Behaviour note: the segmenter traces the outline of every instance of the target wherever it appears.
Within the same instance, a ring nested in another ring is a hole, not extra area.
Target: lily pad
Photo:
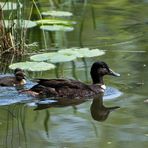
[[[49,59],[50,62],[52,63],[56,63],[67,62],[75,60],[77,57],[75,55],[67,54],[62,54],[58,53],[56,54]]]
[[[14,23],[14,27],[17,28],[31,28],[36,26],[37,24],[37,23],[30,20],[4,20],[5,27],[8,28],[12,26]]]
[[[41,62],[42,61],[46,61],[50,59],[54,54],[57,54],[54,52],[49,53],[37,54],[30,57],[31,60]]]
[[[79,49],[75,48],[70,48],[66,49],[62,49],[58,51],[58,53],[63,54],[67,54],[74,55],[79,58],[82,58],[83,56],[80,52],[79,54]]]
[[[40,26],[40,29],[48,31],[63,31],[67,32],[75,30],[74,29],[74,28],[70,26],[58,25],[42,25],[44,26]]]
[[[57,52],[46,53],[34,55],[30,57],[31,60],[36,61],[48,61],[52,63],[55,63],[66,62],[75,60],[77,58],[81,58],[85,57],[88,58],[93,57],[100,56],[104,54],[105,54],[105,52],[101,50],[97,49],[81,48],[69,48],[67,49],[62,49]]]
[[[75,60],[77,57],[76,56],[71,54],[65,53],[52,52],[50,53],[46,53],[34,55],[30,57],[31,60],[36,61],[47,61],[53,63],[55,63],[66,62]]]
[[[81,55],[82,53],[83,57],[87,57],[90,58],[91,57],[95,57],[100,56],[105,54],[106,53],[102,50],[97,49],[85,50],[87,49],[83,50],[85,49],[80,49],[79,53],[80,52]]]
[[[20,2],[19,5],[17,3],[9,2],[0,2],[0,7],[1,5],[2,10],[14,10],[18,9],[18,7],[22,8],[22,4]]]
[[[73,15],[71,12],[65,11],[49,11],[45,12],[42,12],[43,17],[44,16],[48,16],[59,17],[69,17]]]
[[[11,69],[20,68],[24,70],[31,71],[43,71],[50,70],[55,68],[55,65],[51,64],[52,63],[38,62],[32,62],[26,61],[28,62],[21,62],[12,64],[8,67]]]
[[[67,20],[59,19],[51,18],[50,20],[49,18],[47,19],[37,20],[36,23],[40,25],[69,25],[76,24],[74,23],[76,22]]]
[[[63,49],[57,52],[61,53],[65,53],[66,54],[67,53],[73,55],[74,55],[78,58],[89,57],[93,57],[100,56],[106,53],[102,50],[96,49],[82,48],[71,48],[67,49]]]

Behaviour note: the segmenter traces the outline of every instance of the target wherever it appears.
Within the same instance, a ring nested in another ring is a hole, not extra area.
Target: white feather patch
[[[106,88],[106,86],[105,85],[101,85],[101,87],[104,91]]]

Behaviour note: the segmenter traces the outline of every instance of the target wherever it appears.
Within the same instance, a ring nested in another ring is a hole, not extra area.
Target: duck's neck
[[[24,79],[17,79],[16,77],[16,84],[21,85],[22,85],[26,84],[26,80]]]
[[[92,77],[93,83],[94,84],[100,84],[104,85],[103,76],[94,76],[96,77]]]

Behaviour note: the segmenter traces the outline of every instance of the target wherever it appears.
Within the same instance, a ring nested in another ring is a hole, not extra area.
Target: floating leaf
[[[60,53],[56,52],[58,53],[52,52],[50,53],[46,53],[34,55],[30,57],[31,60],[36,61],[48,61],[52,63],[66,62],[71,61],[76,59],[76,56],[71,54],[65,53]]]
[[[65,31],[70,32],[68,31],[73,31],[74,28],[70,26],[56,25],[42,25],[44,26],[40,26],[40,29],[48,31]]]
[[[45,12],[42,12],[42,15],[46,16],[50,16],[49,15],[51,16],[58,17],[68,17],[74,15],[70,12],[64,11],[49,11]]]
[[[16,28],[31,28],[36,26],[37,25],[36,22],[35,22],[28,20],[4,20],[5,27],[8,28],[12,26],[14,26]]]
[[[1,5],[2,10],[15,10],[19,8],[22,8],[22,4],[20,3],[6,2],[0,2],[0,7]]]
[[[105,52],[101,50],[97,49],[91,49],[91,50],[88,48],[69,48],[67,49],[62,49],[57,52],[48,53],[38,54],[30,57],[31,60],[36,61],[50,61],[52,63],[66,62],[75,60],[76,58],[91,57],[101,56],[101,55],[105,54]]]
[[[40,25],[71,25],[76,23],[73,21],[65,20],[61,19],[57,19],[51,18],[52,19],[47,19],[37,20],[36,23]]]
[[[89,53],[90,49],[89,51],[89,48],[77,48],[73,50],[77,51],[79,54],[78,58],[79,57],[80,58],[85,57],[85,54]]]
[[[82,58],[83,56],[80,52],[79,54],[79,49],[75,48],[70,48],[66,49],[62,49],[58,51],[58,53],[63,54],[67,54],[74,55],[79,58]]]
[[[50,59],[50,57],[51,57],[56,53],[53,52],[49,53],[37,54],[30,57],[31,60],[36,61],[46,61]]]
[[[49,59],[50,62],[53,63],[67,62],[72,61],[76,59],[76,56],[75,55],[67,54],[57,54],[59,53],[56,54]]]
[[[57,52],[61,53],[65,53],[66,54],[67,53],[73,55],[74,55],[78,58],[87,57],[93,57],[100,56],[104,54],[105,54],[105,52],[101,50],[97,49],[91,49],[91,50],[88,48],[71,48],[67,49],[63,49]]]
[[[33,71],[44,71],[52,69],[56,68],[54,67],[56,66],[50,63],[40,62],[30,62],[26,61],[28,62],[21,62],[12,64],[8,67],[11,69],[20,68],[24,70]]]
[[[97,49],[92,49],[87,52],[84,52],[82,49],[80,52],[82,55],[82,52],[84,57],[89,57],[87,58],[91,57],[95,57],[100,56],[105,54],[105,52],[101,50]]]

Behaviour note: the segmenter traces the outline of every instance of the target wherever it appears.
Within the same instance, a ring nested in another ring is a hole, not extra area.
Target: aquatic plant
[[[71,12],[65,11],[59,11],[51,10],[53,11],[48,11],[40,13],[44,16],[48,16],[59,17],[69,17],[73,15]]]
[[[35,62],[25,61],[27,62],[22,62],[14,63],[9,66],[9,68],[15,70],[13,69],[20,68],[24,70],[31,71],[43,71],[50,70],[55,68],[55,65],[51,64],[52,63],[40,62]]]
[[[62,25],[60,24],[65,25],[71,25],[76,23],[73,21],[64,20],[60,19],[55,19],[51,18],[50,20],[49,18],[47,19],[37,20],[36,23],[40,25],[56,25],[54,24],[58,25]]]
[[[67,32],[75,30],[74,29],[74,28],[70,26],[58,25],[42,25],[44,26],[40,26],[40,29],[48,31],[62,31]]]
[[[68,62],[71,61],[75,60],[77,57],[74,55],[68,54],[64,54],[56,53],[56,54],[50,57],[49,62],[54,63]]]
[[[82,58],[88,58],[93,57],[100,56],[106,53],[105,52],[105,51],[98,49],[81,48],[80,48],[70,48],[66,49],[63,49],[59,50],[56,52],[45,53],[41,54],[37,54],[30,57],[31,60],[36,61],[49,61],[53,62],[53,60],[55,64],[56,60],[60,62],[60,60],[66,61],[66,57],[67,59],[67,61],[72,61],[68,59],[71,58],[69,59]]]
[[[31,60],[36,61],[51,61],[49,62],[54,63],[63,62],[72,61],[77,58],[87,58],[100,56],[106,53],[105,52],[105,51],[98,49],[81,48],[69,48],[67,49],[63,49],[59,50],[56,52],[45,53],[41,54],[37,54],[30,57]]]
[[[106,53],[105,52],[105,51],[99,49],[95,49],[83,48],[71,48],[67,49],[63,49],[58,51],[59,53],[63,53],[68,54],[76,55],[77,58],[87,58],[100,56]]]
[[[12,2],[0,2],[0,31],[1,29],[0,38],[0,45],[1,43],[0,49],[1,59],[4,59],[4,62],[6,61],[5,59],[9,59],[10,63],[12,62],[15,57],[18,58],[20,58],[25,53],[25,49],[29,46],[26,46],[26,37],[27,29],[36,26],[36,23],[29,20],[25,20],[24,19],[24,10],[23,3],[20,3],[20,1],[16,1],[16,3]],[[30,13],[29,15],[29,19],[30,19]]]

